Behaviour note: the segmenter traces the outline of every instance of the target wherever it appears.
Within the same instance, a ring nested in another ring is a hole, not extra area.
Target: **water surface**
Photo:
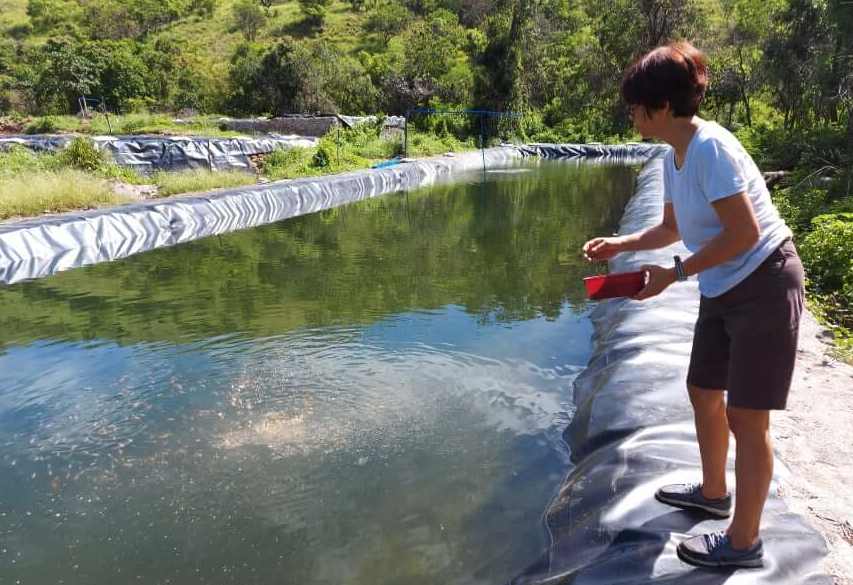
[[[571,382],[589,358],[591,328],[580,279],[592,270],[579,256],[579,247],[590,235],[612,232],[634,185],[633,168],[525,162],[500,172],[466,175],[461,183],[390,195],[275,224],[151,252],[0,289],[0,583],[244,583],[465,584],[506,582],[540,553],[547,541],[540,518],[569,467],[558,435],[571,418]]]

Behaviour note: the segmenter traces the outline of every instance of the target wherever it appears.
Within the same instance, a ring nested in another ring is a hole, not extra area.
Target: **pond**
[[[506,582],[521,570],[548,544],[542,516],[571,465],[559,437],[572,415],[571,385],[589,358],[591,329],[581,279],[593,271],[578,249],[589,236],[613,232],[635,184],[636,168],[528,160],[494,172],[463,174],[458,182],[367,200],[318,213],[0,288],[0,583],[242,583],[465,584]]]

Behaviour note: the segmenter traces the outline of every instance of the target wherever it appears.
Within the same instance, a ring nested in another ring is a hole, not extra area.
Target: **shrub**
[[[853,306],[853,213],[822,214],[812,220],[813,230],[803,239],[800,249],[809,278],[810,285],[820,294],[832,294],[840,296],[841,305]]]
[[[321,143],[317,148],[312,160],[312,165],[319,168],[324,168],[330,166],[333,156],[328,144]]]
[[[57,169],[61,166],[57,154],[49,153],[36,153],[22,146],[13,143],[5,152],[0,151],[0,177],[6,178],[27,173],[39,173]]]
[[[45,116],[47,117],[40,118],[34,121],[27,126],[25,130],[25,134],[44,134],[56,132],[58,129],[58,124],[56,119],[51,116]]]
[[[60,153],[60,160],[64,165],[84,170],[95,171],[100,170],[104,164],[104,159],[102,153],[95,148],[94,143],[87,139],[82,137],[76,137],[71,142],[67,148]]]
[[[327,8],[331,5],[332,0],[299,0],[300,9],[308,23],[315,26],[321,25],[325,17]]]
[[[267,155],[260,168],[262,174],[272,180],[276,180],[314,174],[310,169],[310,165],[314,149],[308,148],[278,148]]]
[[[104,164],[97,174],[100,178],[115,180],[131,184],[143,184],[149,181],[147,178],[140,175],[130,167],[116,164]]]

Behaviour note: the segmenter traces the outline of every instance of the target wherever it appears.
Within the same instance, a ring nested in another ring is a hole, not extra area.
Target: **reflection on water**
[[[491,174],[485,187],[473,182],[396,195],[0,289],[0,583],[490,583],[506,581],[537,555],[546,542],[539,519],[568,467],[557,438],[572,414],[570,384],[588,358],[590,330],[579,282],[589,269],[578,258],[577,248],[591,234],[612,229],[633,186],[633,171],[619,167],[579,167],[547,162],[517,167],[528,172]]]

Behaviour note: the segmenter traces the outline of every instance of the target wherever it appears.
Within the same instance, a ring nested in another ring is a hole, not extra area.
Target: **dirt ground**
[[[798,361],[787,410],[773,413],[771,431],[777,455],[788,467],[790,474],[781,473],[779,493],[791,511],[801,516],[826,539],[829,553],[820,566],[820,571],[835,576],[836,585],[853,585],[853,367],[838,361],[829,355],[832,341],[831,333],[824,329],[811,314],[805,313],[801,327]]]

